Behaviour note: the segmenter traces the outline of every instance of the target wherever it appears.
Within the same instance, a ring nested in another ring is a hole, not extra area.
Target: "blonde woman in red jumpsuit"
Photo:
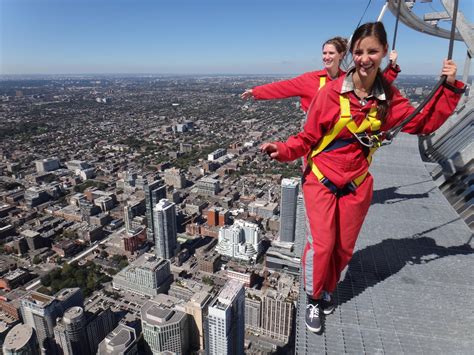
[[[340,64],[347,51],[347,40],[340,37],[335,37],[326,41],[322,47],[322,58],[324,69],[317,71],[308,72],[294,78],[258,86],[244,91],[241,95],[242,99],[268,100],[273,99],[281,99],[293,97],[300,97],[300,108],[306,113],[314,97],[321,87],[346,73],[340,69]],[[400,67],[396,64],[397,56],[396,51],[391,51],[390,56],[391,64],[385,69],[384,76],[390,83],[394,81],[400,71]]]
[[[310,331],[317,332],[321,330],[320,310],[329,315],[335,307],[330,296],[335,290],[341,273],[350,261],[359,232],[370,205],[373,192],[373,182],[371,174],[367,174],[369,163],[362,145],[355,138],[353,142],[336,149],[321,153],[309,158],[309,165],[316,166],[324,177],[338,189],[338,193],[333,193],[313,172],[311,168],[307,168],[303,175],[303,191],[310,228],[302,259],[304,286],[309,299],[306,311],[306,325]],[[415,110],[395,87],[387,83],[380,72],[379,67],[388,50],[386,32],[381,22],[363,24],[354,33],[350,51],[354,60],[355,67],[344,76],[327,84],[315,97],[303,131],[284,142],[263,143],[260,149],[272,158],[282,162],[291,161],[303,156],[307,156],[312,150],[335,125],[341,117],[341,97],[348,98],[350,105],[350,113],[357,126],[361,125],[372,108],[377,108],[377,117],[381,122],[381,130],[385,131],[395,126]],[[421,113],[419,113],[402,131],[412,134],[429,134],[441,126],[453,112],[464,90],[464,84],[455,80],[456,66],[452,60],[444,60],[441,74],[447,76],[446,82],[440,87]],[[336,139],[350,139],[354,136],[345,126],[338,135]],[[362,175],[363,179],[354,190],[348,189],[352,182]]]

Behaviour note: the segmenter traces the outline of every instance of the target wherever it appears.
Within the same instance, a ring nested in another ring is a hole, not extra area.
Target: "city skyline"
[[[0,32],[0,75],[29,74],[276,74],[294,74],[321,68],[320,47],[325,40],[336,35],[349,37],[357,25],[367,5],[368,1],[316,1],[298,0],[294,2],[261,0],[256,2],[244,1],[224,3],[213,0],[206,0],[196,3],[188,0],[172,1],[149,1],[133,2],[125,0],[93,2],[89,0],[77,2],[53,0],[36,1],[28,0],[0,0],[2,17]],[[448,41],[419,33],[400,23],[396,45],[403,74],[438,74],[442,59],[447,56]],[[385,1],[379,0],[370,2],[362,22],[375,21]],[[453,56],[461,73],[466,51],[465,44],[456,41]],[[433,12],[444,10],[439,1],[415,5],[416,11]],[[393,39],[395,16],[387,11],[383,19],[391,43]],[[472,23],[473,2],[460,2],[460,9]],[[346,9],[334,15],[335,9]],[[442,23],[443,28],[450,23]]]

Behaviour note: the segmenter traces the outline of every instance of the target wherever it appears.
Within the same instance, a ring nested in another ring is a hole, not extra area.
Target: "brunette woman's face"
[[[361,39],[355,44],[352,55],[357,71],[361,77],[368,77],[376,74],[381,64],[382,60],[387,54],[387,46],[383,46],[378,39],[374,36],[370,36]]]
[[[343,53],[338,53],[335,46],[332,44],[325,44],[323,48],[322,54],[322,58],[324,65],[325,68],[328,69],[335,68],[339,68],[339,66],[343,56]]]

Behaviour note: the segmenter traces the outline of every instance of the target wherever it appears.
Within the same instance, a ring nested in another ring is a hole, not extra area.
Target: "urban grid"
[[[300,131],[305,119],[296,99],[273,101],[242,101],[239,96],[246,88],[281,79],[267,76],[204,76],[108,75],[96,76],[78,76],[8,77],[0,82],[0,337],[6,354],[293,354],[295,346],[296,314],[300,292],[300,260],[307,232],[301,186],[301,162],[286,164],[273,162],[257,149],[262,142],[282,140]],[[397,87],[416,105],[432,88],[435,76],[402,76],[397,81]]]

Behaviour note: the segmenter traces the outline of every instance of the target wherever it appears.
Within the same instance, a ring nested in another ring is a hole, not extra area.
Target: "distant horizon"
[[[245,73],[240,74],[232,73],[60,73],[44,74],[38,73],[36,74],[0,74],[0,80],[8,80],[9,78],[30,77],[42,78],[57,77],[135,77],[140,77],[144,76],[151,77],[182,77],[213,76],[217,77],[221,76],[250,77],[254,76],[277,77],[293,77],[304,73]],[[400,72],[398,77],[411,76],[428,76],[439,77],[439,74],[416,74],[404,73]],[[474,74],[468,76],[470,80],[474,78]],[[458,78],[463,77],[458,72],[457,77]]]
[[[322,44],[328,39],[338,35],[349,38],[359,23],[375,21],[387,0],[295,0],[290,3],[285,0],[247,0],[231,1],[209,0],[142,0],[138,1],[126,0],[0,0],[0,75],[106,75],[111,74],[202,75],[295,75],[323,68],[321,53]],[[437,75],[448,52],[449,40],[419,33],[400,22],[397,33],[396,49],[399,54],[398,63],[405,74]],[[418,17],[429,12],[444,12],[444,6],[437,0],[430,3],[416,3],[412,10]],[[466,55],[466,44],[457,41],[454,46],[453,57],[458,66],[458,73],[462,73]],[[394,34],[396,16],[387,10],[383,18],[390,49]],[[473,1],[460,1],[459,8],[470,23],[473,23]],[[448,29],[451,22],[441,20],[438,27]],[[474,72],[474,61],[470,71]]]

